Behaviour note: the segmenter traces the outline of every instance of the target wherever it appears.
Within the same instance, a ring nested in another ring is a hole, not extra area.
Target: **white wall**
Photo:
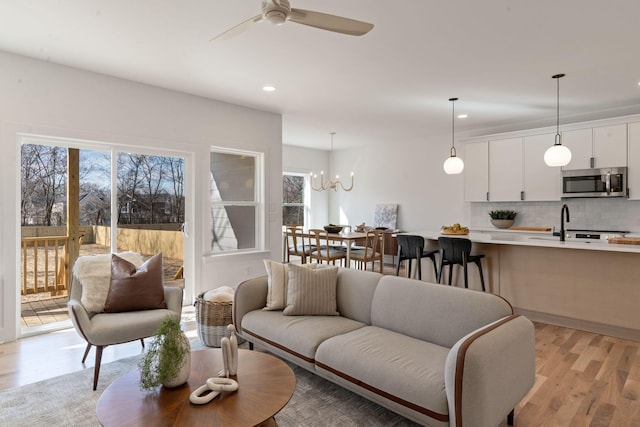
[[[324,150],[309,149],[288,145],[283,145],[283,172],[308,174],[312,171],[318,175],[322,169],[327,173],[329,166],[329,152]],[[311,190],[310,193],[310,203],[311,209],[309,221],[307,225],[310,228],[320,228],[329,223],[338,222],[329,218],[329,191],[324,191],[320,192]]]
[[[262,258],[281,253],[281,222],[282,120],[280,115],[259,111],[58,65],[0,52],[0,145],[2,152],[0,159],[1,176],[0,235],[0,302],[3,308],[0,323],[0,342],[14,339],[17,333],[19,262],[19,217],[20,153],[16,133],[36,134],[150,148],[177,150],[184,153],[194,172],[188,184],[194,195],[191,205],[186,207],[194,214],[194,223],[190,231],[193,238],[189,254],[192,261],[185,266],[186,274],[195,286],[195,293],[222,285],[234,285],[249,276],[263,274]],[[209,232],[208,191],[209,174],[208,170],[209,146],[214,145],[265,152],[266,187],[266,252],[222,257],[207,257]]]
[[[355,174],[354,188],[351,192],[335,191],[323,192],[329,196],[328,213],[328,221],[314,224],[320,226],[330,222],[357,225],[363,222],[373,226],[375,204],[395,203],[399,205],[397,227],[408,232],[429,229],[438,229],[442,225],[456,222],[467,223],[469,216],[463,201],[463,175],[445,175],[442,166],[449,153],[450,136],[434,136],[427,140],[405,141],[391,141],[387,144],[371,147],[346,150],[333,150],[333,164],[334,172],[345,178],[345,183],[349,182],[349,175],[352,170]],[[289,164],[299,164],[306,168],[319,169],[317,150],[309,150],[298,147],[284,146],[283,151],[285,171]],[[322,205],[312,206],[313,210],[322,209]]]

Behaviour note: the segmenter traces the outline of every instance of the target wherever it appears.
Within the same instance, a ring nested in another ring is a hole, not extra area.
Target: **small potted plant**
[[[510,228],[513,224],[518,211],[514,210],[501,209],[489,211],[489,215],[491,219],[491,223],[497,228],[503,229]]]
[[[179,318],[167,317],[160,325],[153,340],[139,362],[140,376],[140,388],[148,391],[160,385],[170,388],[180,386],[187,381],[190,370],[190,345],[188,339],[181,329]]]

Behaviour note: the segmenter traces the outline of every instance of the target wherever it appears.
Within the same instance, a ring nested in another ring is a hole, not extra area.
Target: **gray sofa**
[[[241,336],[275,354],[420,424],[434,426],[498,426],[506,417],[513,423],[513,409],[533,385],[535,374],[535,342],[533,325],[527,318],[514,314],[511,305],[501,297],[492,294],[375,273],[341,268],[338,274],[337,291],[337,305],[340,316],[284,316],[281,311],[264,311],[268,285],[267,276],[245,281],[237,287],[234,302],[234,323]]]

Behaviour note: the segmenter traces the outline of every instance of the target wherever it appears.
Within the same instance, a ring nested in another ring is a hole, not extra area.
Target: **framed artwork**
[[[375,208],[374,223],[374,227],[383,227],[391,229],[396,229],[397,219],[398,204],[377,204]]]

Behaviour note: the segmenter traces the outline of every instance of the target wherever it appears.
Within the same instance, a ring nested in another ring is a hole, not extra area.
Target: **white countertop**
[[[640,245],[618,244],[611,244],[607,242],[587,242],[572,240],[561,242],[558,236],[553,236],[551,232],[539,232],[489,229],[472,229],[468,235],[459,235],[458,237],[464,237],[468,238],[473,242],[489,244],[497,244],[540,247],[603,251],[616,252],[640,253]],[[429,230],[407,233],[421,235],[427,239],[436,240],[443,235],[438,231]]]

